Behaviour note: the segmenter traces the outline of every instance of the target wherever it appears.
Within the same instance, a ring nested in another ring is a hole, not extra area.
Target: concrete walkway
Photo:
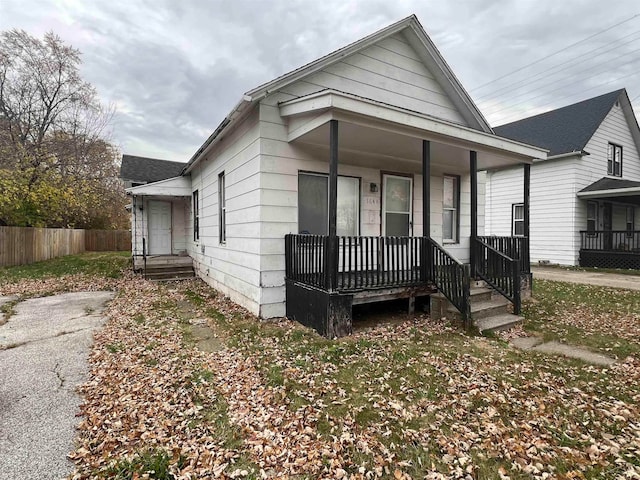
[[[105,305],[115,294],[111,292],[82,292],[32,299],[17,304],[14,308],[15,314],[9,317],[4,325],[0,325],[0,478],[58,479],[67,477],[74,467],[67,459],[67,454],[72,450],[81,399],[74,389],[86,380],[88,351],[93,341],[93,331],[105,321],[102,313]]]
[[[570,345],[554,341],[544,343],[540,337],[519,337],[511,340],[510,344],[519,349],[563,356],[602,366],[609,366],[615,363],[615,359],[599,354],[578,346]]]
[[[532,267],[532,271],[534,279],[540,279],[592,285],[635,290],[640,290],[640,275],[632,275],[608,273],[579,271],[573,270],[566,270],[559,267]]]

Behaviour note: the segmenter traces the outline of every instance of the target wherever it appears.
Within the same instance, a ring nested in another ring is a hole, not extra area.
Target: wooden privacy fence
[[[131,232],[127,230],[85,230],[85,251],[131,251]]]
[[[104,230],[59,229],[47,228],[13,227],[0,227],[0,267],[28,264],[62,256],[76,254],[88,251],[126,251],[131,249],[130,231],[125,230],[110,231]]]

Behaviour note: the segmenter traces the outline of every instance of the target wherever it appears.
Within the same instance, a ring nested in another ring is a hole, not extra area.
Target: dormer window
[[[607,174],[613,176],[622,176],[622,146],[611,143],[608,144],[607,163]]]

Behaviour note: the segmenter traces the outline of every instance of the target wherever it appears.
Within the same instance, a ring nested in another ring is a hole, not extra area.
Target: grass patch
[[[117,343],[108,344],[104,347],[108,350],[107,351],[113,354],[118,353],[125,350],[125,346],[121,343]]]
[[[70,255],[27,265],[0,268],[0,277],[3,283],[9,283],[24,279],[40,279],[77,274],[94,275],[109,278],[121,278],[123,270],[127,267],[131,257],[130,252],[89,252],[76,255]]]
[[[635,292],[620,289],[562,282],[535,280],[534,289],[534,300],[523,302],[523,315],[526,319],[525,328],[528,332],[541,337],[546,341],[559,341],[565,343],[583,346],[596,351],[621,358],[640,354],[640,344],[636,341],[617,334],[612,328],[619,326],[626,319],[640,311],[640,296]]]
[[[132,459],[123,459],[116,462],[105,470],[100,476],[116,480],[131,480],[140,478],[141,474],[145,478],[151,478],[159,480],[174,480],[176,477],[168,470],[172,461],[171,457],[165,450],[159,449],[149,449],[136,454]],[[181,469],[181,464],[177,466]]]
[[[0,326],[6,323],[10,317],[14,315],[15,313],[14,307],[19,303],[19,300],[15,300],[13,301],[7,302],[0,306]]]

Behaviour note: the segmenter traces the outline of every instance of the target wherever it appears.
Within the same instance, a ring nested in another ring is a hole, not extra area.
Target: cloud
[[[51,29],[83,52],[83,75],[95,85],[103,101],[116,105],[113,139],[128,153],[186,161],[241,97],[244,92],[360,38],[415,12],[460,80],[493,124],[571,103],[628,85],[631,98],[640,93],[640,51],[640,38],[622,46],[623,38],[638,29],[640,17],[503,79],[494,80],[631,16],[637,7],[632,0],[616,1],[616,11],[606,2],[590,2],[587,8],[582,0],[523,0],[518,2],[461,0],[454,3],[417,0],[322,1],[290,0],[181,1],[167,0],[103,0],[84,3],[78,0],[3,0],[0,15],[0,30],[17,27],[39,36]],[[584,59],[564,71],[544,73],[547,68],[568,63],[585,52]],[[613,46],[613,50],[600,56],[588,53],[590,48]]]

